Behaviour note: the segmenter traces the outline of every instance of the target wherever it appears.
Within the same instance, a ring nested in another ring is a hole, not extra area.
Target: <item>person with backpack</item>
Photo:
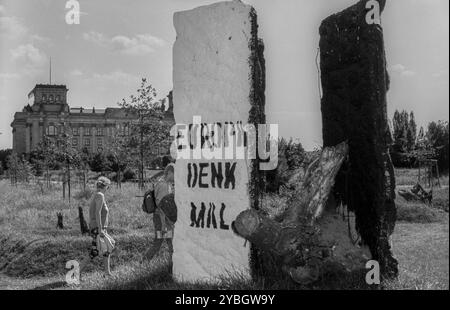
[[[153,244],[144,254],[144,258],[150,261],[159,251],[164,241],[167,243],[169,251],[170,257],[172,257],[173,251],[173,247],[172,240],[174,236],[174,226],[177,219],[177,210],[174,198],[174,164],[168,164],[164,171],[164,176],[156,182],[149,191],[145,194],[142,209],[149,214],[153,214],[153,221],[155,233]]]

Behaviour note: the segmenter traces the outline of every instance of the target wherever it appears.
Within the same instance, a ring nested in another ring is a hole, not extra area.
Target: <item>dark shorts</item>
[[[91,249],[90,247],[89,254],[90,258],[93,259],[98,256],[99,256],[99,253],[97,245],[97,237],[99,233],[98,230],[98,228],[95,228],[90,230],[90,235],[92,238]],[[106,253],[102,256],[107,257],[111,254],[108,253]]]

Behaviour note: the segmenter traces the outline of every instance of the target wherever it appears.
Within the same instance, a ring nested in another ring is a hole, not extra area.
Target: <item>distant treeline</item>
[[[434,159],[438,161],[439,169],[444,172],[448,172],[449,166],[449,121],[440,121],[428,123],[426,132],[422,126],[418,131],[413,111],[409,113],[405,111],[395,111],[393,119],[393,142],[391,150],[391,154],[394,166],[404,168],[410,168],[417,167],[420,161],[430,159]]]

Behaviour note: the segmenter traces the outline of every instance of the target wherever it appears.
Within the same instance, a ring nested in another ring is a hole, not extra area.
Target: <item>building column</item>
[[[78,135],[79,139],[79,146],[81,151],[84,147],[84,124],[80,124],[82,125],[79,125],[78,129],[79,137]]]
[[[44,117],[43,126],[43,136],[45,136],[47,132],[48,125],[48,121],[47,116],[45,119]]]
[[[31,152],[31,147],[30,142],[31,138],[31,134],[30,130],[31,128],[29,124],[27,124],[25,130],[25,153],[28,154]]]
[[[13,126],[12,134],[13,136],[13,152],[16,152],[17,154],[17,140],[16,142],[17,136],[16,131],[16,127]]]
[[[92,149],[93,153],[97,153],[97,128],[98,127],[95,126],[91,127],[92,145]]]
[[[32,138],[31,149],[34,150],[38,145],[40,141],[40,133],[39,120],[33,120],[32,125]]]

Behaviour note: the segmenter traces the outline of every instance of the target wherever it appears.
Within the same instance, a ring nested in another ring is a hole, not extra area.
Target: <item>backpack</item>
[[[174,194],[168,194],[161,200],[160,204],[160,208],[165,216],[171,223],[172,225],[176,223],[177,219],[177,208],[175,203]]]
[[[142,205],[142,209],[145,213],[152,214],[155,212],[156,208],[156,204],[154,190],[152,190],[154,189],[150,190],[145,193]]]

